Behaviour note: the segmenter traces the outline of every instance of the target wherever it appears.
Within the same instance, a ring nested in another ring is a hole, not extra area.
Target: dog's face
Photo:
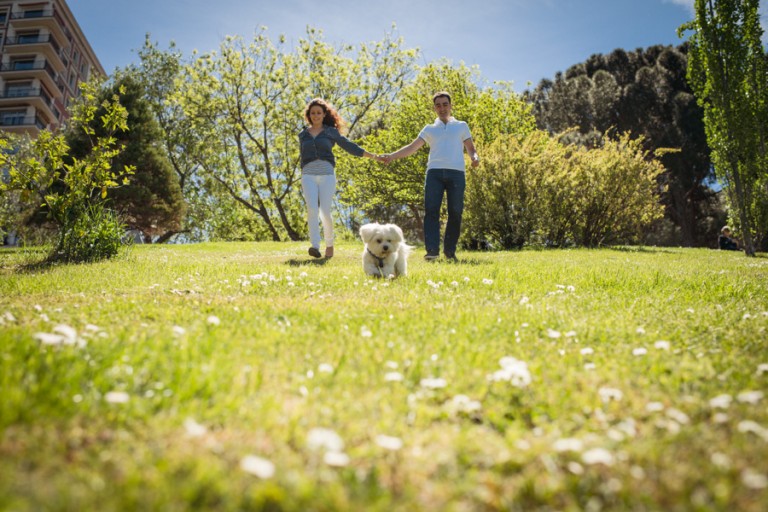
[[[379,258],[385,258],[389,255],[397,252],[404,239],[402,231],[399,227],[393,224],[387,224],[383,225],[375,223],[363,225],[360,229],[360,233],[361,237],[369,251]]]

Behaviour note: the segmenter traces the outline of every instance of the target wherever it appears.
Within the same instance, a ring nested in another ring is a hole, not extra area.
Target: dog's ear
[[[362,239],[365,243],[369,242],[373,235],[376,225],[371,223],[361,226],[359,232]]]
[[[401,228],[398,226],[394,224],[390,224],[389,227],[391,231],[396,237],[399,243],[404,241],[404,236]]]

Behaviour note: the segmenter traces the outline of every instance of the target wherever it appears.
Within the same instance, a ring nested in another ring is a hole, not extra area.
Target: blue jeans
[[[465,172],[448,169],[429,169],[426,174],[425,185],[425,205],[424,230],[426,250],[428,254],[439,254],[440,234],[440,211],[444,194],[446,195],[448,216],[445,230],[444,247],[444,254],[449,257],[454,257],[460,233],[464,203],[465,181]]]

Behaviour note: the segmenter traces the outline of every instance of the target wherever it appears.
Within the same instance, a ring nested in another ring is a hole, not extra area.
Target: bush
[[[642,139],[631,141],[628,134],[605,140],[601,148],[591,150],[561,144],[540,130],[522,139],[512,136],[500,137],[485,151],[484,164],[473,173],[468,189],[464,240],[483,240],[507,249],[529,245],[562,246],[575,245],[594,247],[605,244],[637,242],[646,227],[664,214],[658,199],[659,190],[656,181],[663,168],[659,162],[650,158],[642,148]]]
[[[54,259],[69,262],[89,262],[107,259],[117,255],[121,246],[126,227],[120,220],[115,212],[106,208],[100,203],[94,203],[85,207],[81,212],[73,216],[71,224],[64,226],[59,244],[54,252]]]

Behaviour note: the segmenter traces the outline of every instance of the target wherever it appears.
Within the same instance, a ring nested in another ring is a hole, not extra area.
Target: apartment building
[[[34,136],[45,128],[54,129],[66,121],[68,104],[79,95],[78,83],[87,80],[94,74],[107,75],[65,1],[61,0],[38,1],[30,0],[0,0],[0,129]]]

